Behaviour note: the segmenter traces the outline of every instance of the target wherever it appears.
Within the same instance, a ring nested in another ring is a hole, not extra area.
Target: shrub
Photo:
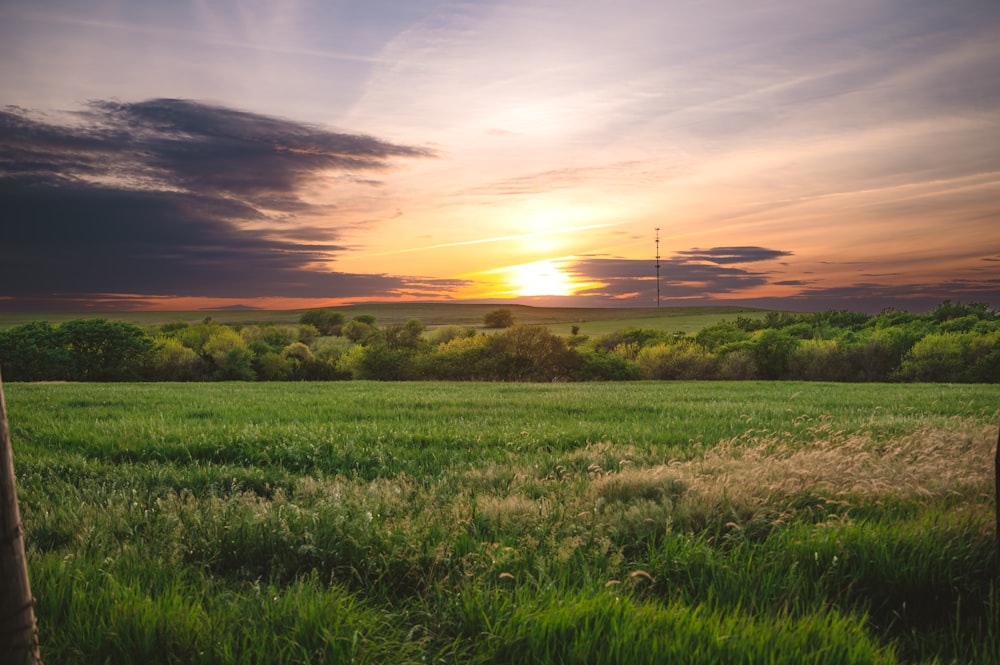
[[[430,343],[435,346],[440,346],[456,339],[468,338],[474,336],[476,333],[475,329],[456,325],[447,325],[435,329],[430,333],[429,338]]]
[[[577,363],[571,375],[572,379],[576,381],[609,381],[632,380],[641,378],[639,367],[635,364],[615,354],[588,350],[586,351],[577,351],[578,358]]]
[[[716,377],[716,357],[696,343],[684,340],[673,344],[659,344],[644,348],[638,353],[637,362],[643,378],[665,380],[678,380],[711,379]]]
[[[179,339],[168,337],[158,337],[155,342],[150,378],[162,381],[190,381],[204,377],[203,361],[194,350],[183,345]]]
[[[514,325],[515,320],[512,311],[507,308],[499,308],[486,313],[483,319],[484,327],[494,329],[501,329],[508,328]]]
[[[720,351],[720,358],[718,364],[718,378],[725,380],[751,380],[757,378],[757,367],[752,353],[748,346],[735,346],[729,348],[723,355]]]
[[[820,381],[842,381],[849,380],[850,368],[848,361],[848,356],[836,341],[830,340],[805,340],[799,344],[792,353],[789,363],[789,376],[797,380]]]
[[[573,368],[576,354],[568,349],[563,339],[542,326],[515,325],[489,339],[489,348],[499,356],[497,360],[500,374],[497,378],[504,380],[519,380],[546,381],[561,378],[568,378]]]
[[[409,349],[393,349],[383,343],[365,346],[356,370],[356,378],[367,380],[395,381],[419,379],[413,360],[414,352]]]

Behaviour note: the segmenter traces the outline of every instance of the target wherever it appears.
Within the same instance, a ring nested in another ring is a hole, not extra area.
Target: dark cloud
[[[769,272],[750,270],[725,264],[754,262],[789,255],[789,252],[758,247],[740,247],[681,251],[675,256],[659,260],[660,294],[663,299],[677,298],[710,297],[729,294],[769,283]],[[597,257],[588,257],[571,263],[566,269],[578,280],[600,282],[605,285],[584,291],[579,294],[605,298],[611,303],[626,298],[641,302],[655,302],[657,290],[655,261]]]
[[[849,309],[876,313],[889,306],[912,312],[929,311],[945,300],[952,300],[964,302],[981,302],[996,308],[1000,307],[1000,278],[991,277],[980,280],[959,279],[903,285],[889,285],[872,282],[861,282],[843,286],[805,288],[799,294],[780,299],[788,308],[818,311],[825,309]],[[761,306],[774,306],[773,301],[761,301]]]
[[[814,281],[780,278],[782,271],[752,270],[731,264],[760,262],[790,255],[788,251],[749,246],[686,250],[660,260],[660,302],[666,305],[735,305],[805,311],[823,311],[829,309],[849,309],[876,313],[889,306],[913,312],[929,311],[945,300],[985,303],[995,308],[1000,306],[1000,278],[988,268],[984,269],[982,278],[954,279],[905,285],[882,284],[868,281],[837,287],[820,287]],[[637,260],[592,256],[565,264],[564,268],[578,280],[599,282],[605,285],[580,292],[561,304],[565,306],[601,303],[608,305],[655,305],[657,296],[656,265],[652,259]],[[741,297],[742,292],[764,285],[800,287],[796,294],[769,298]],[[996,261],[997,257],[983,257],[984,262]]]
[[[372,137],[331,132],[318,127],[189,101],[162,99],[133,104],[95,102],[71,124],[57,124],[33,118],[18,108],[0,112],[0,203],[3,209],[0,251],[0,296],[7,303],[54,298],[84,302],[88,294],[131,294],[220,297],[328,297],[373,296],[408,289],[408,281],[398,277],[327,272],[315,267],[329,262],[344,248],[336,243],[337,230],[304,222],[319,211],[299,198],[303,187],[321,174],[338,171],[341,177],[358,178],[357,173],[384,170],[393,159],[431,156],[423,149],[387,143]]]
[[[716,264],[739,264],[766,261],[792,255],[792,252],[749,246],[739,246],[737,247],[717,247],[705,250],[695,249],[684,251],[679,251],[678,254],[690,261],[698,261]]]
[[[309,179],[324,170],[351,171],[383,169],[390,158],[429,156],[426,150],[387,143],[369,136],[335,133],[313,126],[221,107],[174,99],[160,99],[132,104],[94,102],[88,115],[95,123],[127,128],[126,134],[133,147],[143,155],[145,164],[167,175],[173,183],[204,192],[209,191],[272,203],[286,200],[294,205],[297,201],[296,192]]]

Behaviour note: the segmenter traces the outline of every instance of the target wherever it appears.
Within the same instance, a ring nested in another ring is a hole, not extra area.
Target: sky
[[[376,301],[468,301],[570,306],[745,305],[804,311],[904,309],[921,313],[946,300],[1000,305],[1000,4],[995,0],[647,0],[247,0],[3,0],[0,4],[0,311],[173,310],[231,307],[290,309]]]

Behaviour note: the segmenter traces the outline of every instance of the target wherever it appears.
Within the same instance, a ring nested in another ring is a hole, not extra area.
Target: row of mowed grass
[[[265,663],[277,662],[460,663],[813,663],[1000,663],[1000,615],[992,479],[1000,385],[647,382],[599,384],[358,383],[314,384],[6,384],[6,394],[43,656],[48,663],[142,662]]]

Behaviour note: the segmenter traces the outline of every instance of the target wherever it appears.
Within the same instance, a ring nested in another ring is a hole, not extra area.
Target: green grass
[[[48,663],[136,662],[601,663],[627,662],[994,663],[1000,661],[1000,609],[992,495],[992,469],[1000,386],[765,383],[468,384],[351,382],[316,384],[7,384],[6,389],[28,553],[45,658]]]

